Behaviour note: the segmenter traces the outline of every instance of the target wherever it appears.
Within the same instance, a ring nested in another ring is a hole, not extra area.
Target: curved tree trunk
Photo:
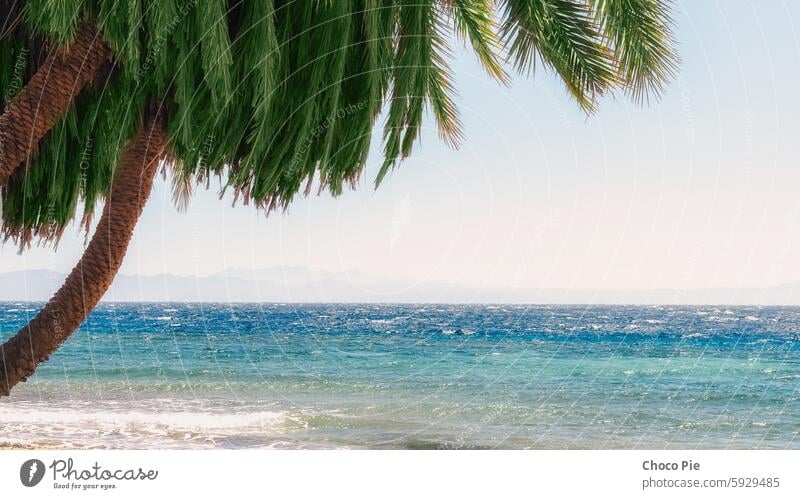
[[[113,181],[110,194],[95,232],[83,255],[60,289],[31,322],[0,347],[0,397],[7,395],[16,384],[33,374],[38,364],[44,361],[78,328],[108,289],[121,265],[134,229],[150,192],[159,161],[165,157],[166,139],[161,122],[157,119],[138,133],[125,149]]]
[[[85,24],[80,27],[75,40],[68,47],[59,47],[52,52],[24,88],[8,104],[4,112],[0,117],[0,186],[4,185],[13,172],[29,155],[31,151],[67,110],[75,98],[86,85],[92,81],[109,53],[97,29],[90,24]]]

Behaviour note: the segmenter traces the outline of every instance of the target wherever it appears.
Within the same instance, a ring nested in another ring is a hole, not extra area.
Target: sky
[[[516,77],[509,87],[500,86],[483,74],[470,52],[459,50],[454,65],[466,140],[457,151],[440,142],[431,118],[414,153],[375,190],[372,183],[381,160],[378,139],[359,187],[335,199],[326,194],[299,199],[287,211],[266,216],[251,206],[233,206],[231,197],[220,199],[216,188],[197,192],[187,210],[178,212],[172,203],[169,182],[159,179],[137,228],[121,273],[151,275],[164,273],[205,276],[226,268],[253,269],[276,266],[303,266],[318,270],[358,272],[412,283],[445,282],[467,285],[609,290],[765,286],[800,280],[800,169],[796,150],[800,135],[800,3],[783,0],[685,1],[673,5],[681,70],[660,101],[644,106],[631,103],[622,94],[604,98],[596,115],[584,115],[551,74],[539,69],[532,80]],[[36,247],[21,254],[9,243],[0,249],[0,272],[44,268],[67,272],[78,261],[86,240],[76,225],[66,232],[57,249]]]

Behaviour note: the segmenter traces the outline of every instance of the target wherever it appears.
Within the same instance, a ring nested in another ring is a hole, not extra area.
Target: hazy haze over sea
[[[119,275],[103,300],[121,302],[212,302],[225,303],[248,302],[336,303],[472,303],[561,304],[651,304],[784,305],[800,305],[800,282],[761,287],[741,288],[611,290],[530,288],[515,286],[468,286],[451,283],[422,281],[401,281],[375,276],[354,270],[337,272],[314,270],[304,267],[276,266],[262,269],[231,269],[205,276],[183,276],[168,274],[145,276]],[[28,270],[0,274],[0,301],[47,301],[63,282],[65,275],[49,270]]]

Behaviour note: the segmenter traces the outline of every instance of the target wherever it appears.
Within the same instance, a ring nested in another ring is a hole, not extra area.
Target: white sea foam
[[[294,427],[303,427],[289,412],[264,410],[222,412],[218,411],[161,410],[156,407],[151,411],[138,409],[132,410],[129,404],[104,403],[100,410],[59,407],[46,407],[42,404],[8,405],[0,406],[0,425],[4,430],[4,441],[10,444],[72,448],[115,448],[121,446],[128,448],[172,448],[217,447],[228,441],[247,442],[236,445],[269,446],[278,436],[285,440],[287,431]]]
[[[683,340],[684,339],[695,338],[707,337],[707,335],[697,332],[693,332],[695,333],[691,333],[682,335]]]
[[[230,429],[246,427],[266,427],[275,426],[285,422],[288,416],[286,412],[276,411],[232,412],[227,413],[215,412],[165,411],[134,411],[128,410],[124,412],[104,410],[94,411],[78,411],[66,408],[40,408],[22,411],[16,410],[11,406],[1,406],[0,411],[0,421],[4,424],[13,424],[19,422],[35,424],[53,424],[68,425],[72,424],[91,425],[142,425],[167,426],[179,429]]]

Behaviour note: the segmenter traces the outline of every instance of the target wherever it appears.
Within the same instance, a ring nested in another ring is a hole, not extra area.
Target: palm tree
[[[94,79],[109,54],[96,29],[87,24],[80,27],[75,37],[69,44],[56,47],[41,65],[25,87],[6,104],[0,119],[0,186],[4,185],[17,166],[28,158],[31,151],[68,109],[77,94]],[[17,81],[21,78],[29,50],[22,46],[17,48],[17,60],[7,66],[17,71]],[[2,33],[11,41],[19,41],[12,37],[15,31],[13,18],[7,16],[5,20],[9,30]],[[12,82],[15,77],[12,72]]]
[[[268,210],[287,207],[302,188],[307,193],[314,182],[334,195],[356,183],[364,167],[374,126],[382,111],[387,112],[383,127],[384,159],[375,185],[413,150],[427,109],[434,116],[442,139],[456,146],[463,138],[448,64],[454,39],[465,41],[491,77],[505,84],[509,66],[528,76],[539,66],[556,74],[582,110],[593,112],[601,95],[617,90],[640,102],[658,94],[676,69],[668,0],[128,0],[27,0],[22,8],[5,1],[0,11],[6,18],[0,41],[0,61],[12,61],[0,78],[0,93],[6,97],[14,79],[13,61],[25,47],[53,46],[55,55],[39,63],[21,94],[40,98],[24,107],[11,98],[0,123],[0,136],[22,138],[24,148],[2,164],[12,174],[0,191],[3,235],[24,249],[34,241],[57,244],[65,227],[81,209],[87,230],[98,201],[105,199],[102,216],[81,260],[42,311],[0,348],[0,397],[24,380],[78,328],[109,287],[120,266],[157,171],[167,168],[172,172],[175,202],[184,203],[196,185],[207,185],[211,176],[218,176],[237,200]],[[31,120],[31,113],[55,118],[51,126],[17,131],[15,120]],[[48,101],[39,74],[70,92]],[[93,62],[77,66],[69,57]]]

